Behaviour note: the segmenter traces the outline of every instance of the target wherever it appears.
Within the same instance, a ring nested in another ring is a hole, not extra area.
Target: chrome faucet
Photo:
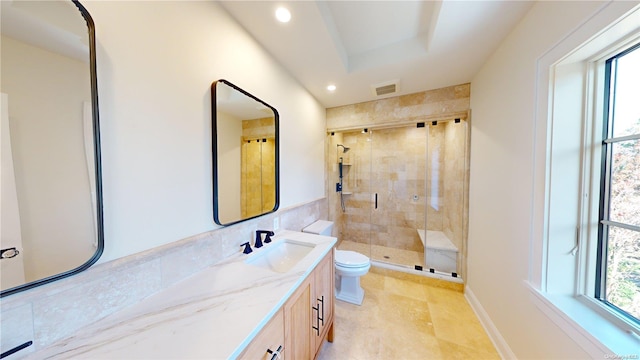
[[[263,246],[262,235],[262,234],[266,234],[265,235],[264,243],[271,243],[271,236],[275,235],[273,231],[265,230],[257,230],[256,233],[256,237],[254,245],[255,248],[259,248]]]

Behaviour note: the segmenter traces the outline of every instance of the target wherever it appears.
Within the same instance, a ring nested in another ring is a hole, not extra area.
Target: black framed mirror
[[[213,212],[215,224],[229,225],[270,213],[278,209],[279,197],[279,115],[276,109],[253,95],[226,80],[221,79],[213,83],[211,88],[212,100],[212,139],[213,161]]]
[[[37,1],[14,0],[1,2],[1,42],[2,142],[1,252],[0,263],[2,275],[0,297],[12,294],[70,276],[86,269],[97,261],[104,250],[100,142],[95,51],[95,33],[93,20],[85,8],[77,0],[59,0]]]

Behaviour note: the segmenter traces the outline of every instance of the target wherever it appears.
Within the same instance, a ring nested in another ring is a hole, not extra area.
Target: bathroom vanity
[[[294,359],[314,359],[326,337],[331,342],[333,335],[334,280],[333,251],[337,238],[283,230],[274,237],[272,242],[248,254],[237,254],[192,276],[183,281],[132,306],[107,317],[69,337],[31,354],[26,358],[216,358],[271,359],[276,357]]]
[[[289,298],[284,305],[247,347],[240,356],[241,359],[253,360],[266,358],[271,359],[273,355],[280,354],[283,358],[296,359],[315,359],[325,338],[332,343],[333,339],[334,288],[333,261],[333,251],[330,251]]]

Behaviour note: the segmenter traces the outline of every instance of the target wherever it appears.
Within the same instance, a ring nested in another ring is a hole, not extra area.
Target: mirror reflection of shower
[[[336,187],[338,189],[336,189],[340,194],[340,200],[342,211],[345,212],[346,210],[344,202],[343,191],[343,157],[339,157],[339,182]],[[343,154],[349,151],[351,149],[341,144],[337,144],[338,148],[342,147],[342,152]]]

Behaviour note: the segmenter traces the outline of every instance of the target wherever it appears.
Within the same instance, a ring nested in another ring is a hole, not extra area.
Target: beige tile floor
[[[365,296],[362,307],[336,300],[334,343],[325,342],[318,358],[319,360],[340,359],[368,360],[373,359],[500,359],[494,347],[462,293],[462,285],[372,267],[371,271],[361,278],[361,284],[365,291]]]

